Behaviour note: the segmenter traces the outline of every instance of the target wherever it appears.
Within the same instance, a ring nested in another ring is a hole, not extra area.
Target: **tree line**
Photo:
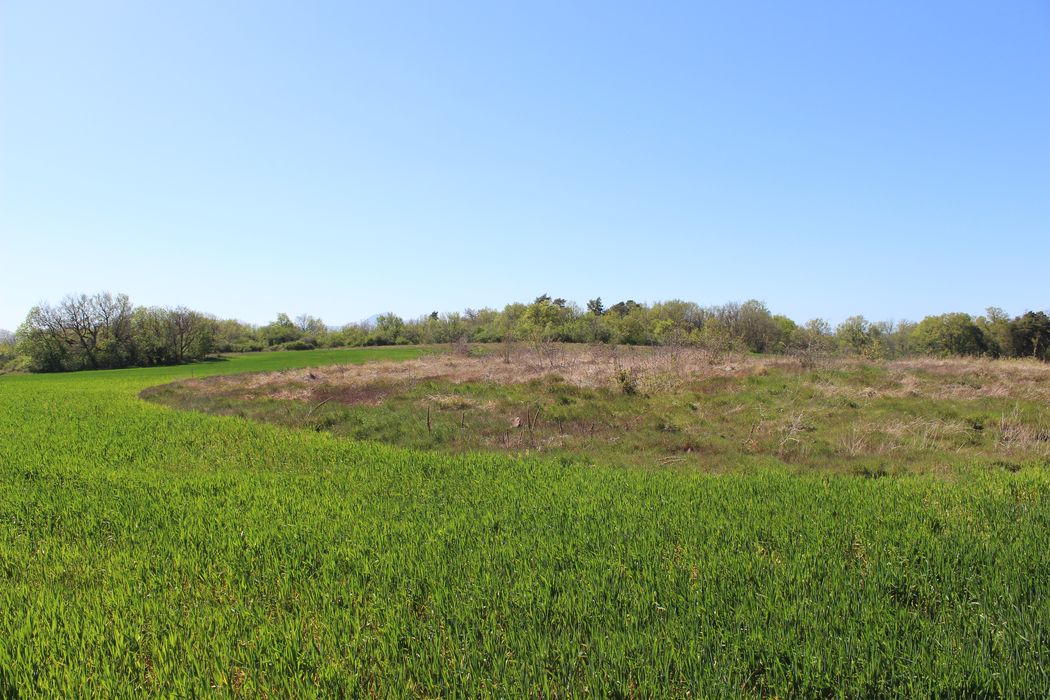
[[[502,308],[428,314],[408,321],[390,312],[371,321],[332,328],[316,317],[305,314],[294,319],[283,313],[269,324],[257,326],[230,319],[222,319],[183,307],[134,307],[126,294],[70,295],[55,305],[44,303],[32,308],[16,334],[0,332],[0,367],[42,372],[190,363],[215,353],[378,345],[510,342],[514,341],[698,346],[721,352],[824,354],[841,353],[880,359],[910,355],[1024,357],[1050,360],[1050,317],[1044,311],[1029,311],[1014,318],[995,307],[976,317],[961,312],[926,317],[920,322],[872,322],[861,316],[851,317],[834,327],[819,318],[800,324],[783,315],[773,314],[760,300],[709,306],[678,300],[645,304],[626,299],[607,307],[599,297],[583,306],[544,294],[529,303],[511,303]]]
[[[216,319],[206,314],[182,307],[134,307],[126,294],[103,293],[70,295],[57,304],[44,303],[32,308],[14,336],[10,351],[18,368],[41,372],[179,364],[199,360],[215,352]]]

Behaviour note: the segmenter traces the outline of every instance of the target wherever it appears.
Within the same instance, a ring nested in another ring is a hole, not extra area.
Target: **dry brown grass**
[[[321,395],[343,404],[378,405],[400,387],[422,381],[513,384],[556,377],[575,386],[618,389],[617,376],[629,376],[641,394],[674,392],[686,384],[697,385],[698,380],[738,379],[779,370],[794,373],[808,372],[798,358],[787,356],[760,356],[718,353],[692,348],[653,348],[538,344],[503,346],[498,351],[476,356],[465,352],[427,355],[414,360],[338,366],[191,380],[185,383],[204,395],[237,394],[249,399],[266,397],[278,399],[310,401]],[[884,363],[885,372],[873,387],[832,381],[817,373],[812,384],[823,395],[865,402],[873,399],[922,397],[949,400],[974,400],[984,398],[1009,398],[1050,403],[1050,364],[1030,360],[954,359],[915,358]],[[852,358],[823,358],[820,370],[847,372],[869,365],[868,361]],[[732,391],[731,386],[717,382],[709,384],[715,391]]]
[[[840,454],[847,457],[866,455],[887,456],[905,450],[924,452],[935,450],[954,452],[962,452],[959,441],[969,435],[972,428],[961,421],[955,421],[938,418],[916,418],[912,419],[890,419],[854,422],[839,436],[837,448]]]
[[[974,400],[986,398],[1011,398],[1019,400],[1050,402],[1050,364],[1027,359],[954,358],[911,358],[883,363],[886,372],[877,385],[861,387],[838,383],[817,381],[817,388],[826,395],[848,398],[859,401],[881,398],[909,398],[922,397],[938,400]],[[865,361],[842,359],[827,363],[827,368],[846,371],[861,367]]]
[[[771,457],[794,465],[841,469],[928,469],[983,460],[1015,466],[1050,457],[1050,366],[1030,361],[912,359],[877,363],[853,358],[822,358],[818,364],[793,357],[717,354],[694,348],[645,348],[543,344],[534,346],[504,344],[424,356],[414,360],[316,368],[191,380],[170,388],[167,403],[369,438],[375,437],[410,446],[458,450],[562,451],[639,464],[695,464],[709,469],[751,458]],[[293,402],[275,405],[268,398]]]
[[[184,383],[202,395],[239,394],[249,399],[262,397],[308,401],[314,399],[321,390],[341,403],[376,405],[400,385],[431,380],[456,384],[471,383],[514,384],[557,377],[573,385],[590,388],[617,388],[617,374],[624,370],[634,377],[640,392],[647,393],[673,390],[688,381],[707,378],[740,378],[777,368],[801,371],[801,364],[795,358],[772,356],[763,357],[717,354],[697,349],[641,348],[602,346],[518,346],[511,351],[474,356],[457,353],[427,355],[414,360],[347,365],[190,380]]]
[[[932,398],[955,399],[998,398],[1011,397],[1025,400],[1050,401],[1050,364],[1028,359],[955,358],[948,359],[927,358],[912,358],[887,363],[890,376],[900,381],[910,391],[917,391]]]
[[[1033,453],[1045,457],[1050,457],[1050,429],[1024,422],[1019,410],[1016,408],[1008,414],[1004,414],[1000,417],[998,425],[999,443],[1000,449],[1014,453]]]

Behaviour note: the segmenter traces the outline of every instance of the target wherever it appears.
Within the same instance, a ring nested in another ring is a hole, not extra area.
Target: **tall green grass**
[[[137,399],[140,389],[179,377],[411,355],[403,350],[268,354],[180,368],[0,378],[0,695],[57,697],[232,694],[282,696],[739,696],[1047,696],[1050,687],[1050,477],[1041,469],[873,479],[839,476],[796,476],[771,470],[712,477],[678,470],[632,470],[485,455],[445,457],[228,418],[175,411]]]

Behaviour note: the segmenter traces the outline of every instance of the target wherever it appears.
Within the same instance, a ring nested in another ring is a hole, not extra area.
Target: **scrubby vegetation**
[[[54,371],[179,364],[201,359],[213,351],[217,323],[212,318],[184,307],[169,309],[161,308],[133,307],[127,295],[100,294],[68,296],[55,306],[45,303],[33,308],[16,335],[16,351],[25,358],[22,364],[34,371]]]
[[[173,368],[0,377],[0,695],[13,697],[158,696],[671,697],[1045,697],[1050,691],[1050,484],[1047,468],[1019,459],[1016,468],[956,466],[946,472],[878,479],[751,466],[743,473],[712,475],[696,470],[610,467],[534,456],[421,452],[226,417],[174,410],[137,399],[150,386],[207,375],[419,357],[413,348],[259,354]],[[991,398],[1012,371],[988,367],[988,376],[958,387],[933,364],[910,368],[932,401]],[[830,367],[828,391],[852,402],[863,385],[888,394],[901,391],[893,370]],[[797,378],[776,370],[721,380],[777,403],[775,388]],[[641,374],[636,399],[652,392],[651,378]]]
[[[779,465],[803,472],[815,470],[880,475],[922,471],[942,472],[971,465],[1017,470],[1025,466],[1050,466],[1050,365],[1029,360],[918,359],[877,362],[859,359],[824,358],[814,367],[795,358],[715,353],[687,348],[645,348],[563,345],[514,347],[508,355],[475,345],[473,352],[430,355],[412,361],[188,380],[147,390],[143,396],[173,406],[264,421],[415,448],[459,452],[487,450],[518,454],[543,453],[567,460],[648,467],[669,465],[720,471]]]
[[[292,319],[282,312],[268,325],[257,327],[234,320],[222,320],[184,308],[134,308],[126,296],[105,294],[70,296],[54,307],[44,304],[32,309],[18,333],[15,351],[5,354],[0,338],[0,366],[45,371],[179,364],[212,354],[269,350],[306,350],[329,347],[512,342],[518,341],[697,347],[716,352],[730,351],[807,356],[834,353],[880,359],[914,355],[1050,358],[1050,315],[1032,310],[1012,319],[1000,309],[990,308],[979,318],[958,312],[924,318],[920,323],[871,322],[861,316],[850,317],[834,328],[819,318],[801,324],[772,312],[759,300],[703,307],[695,303],[675,300],[647,305],[628,300],[606,307],[600,298],[589,300],[584,309],[563,299],[542,295],[529,304],[511,303],[501,311],[489,309],[430,315],[407,321],[392,313],[379,315],[374,321],[332,328],[310,314]]]
[[[0,329],[0,374],[9,371],[20,369],[24,361],[18,362],[18,354],[16,348],[16,343],[15,334],[5,330]]]

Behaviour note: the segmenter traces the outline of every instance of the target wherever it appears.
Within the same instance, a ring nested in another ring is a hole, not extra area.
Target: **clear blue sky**
[[[76,291],[123,290],[138,304],[185,305],[254,322],[307,311],[335,325],[389,309],[406,316],[527,300],[545,292],[581,302],[683,298],[706,304],[756,297],[792,317],[900,319],[998,304],[1012,314],[1050,307],[1050,7],[1046,0],[919,2],[421,2],[48,2],[5,0],[0,5],[0,328],[15,328],[31,305]]]

